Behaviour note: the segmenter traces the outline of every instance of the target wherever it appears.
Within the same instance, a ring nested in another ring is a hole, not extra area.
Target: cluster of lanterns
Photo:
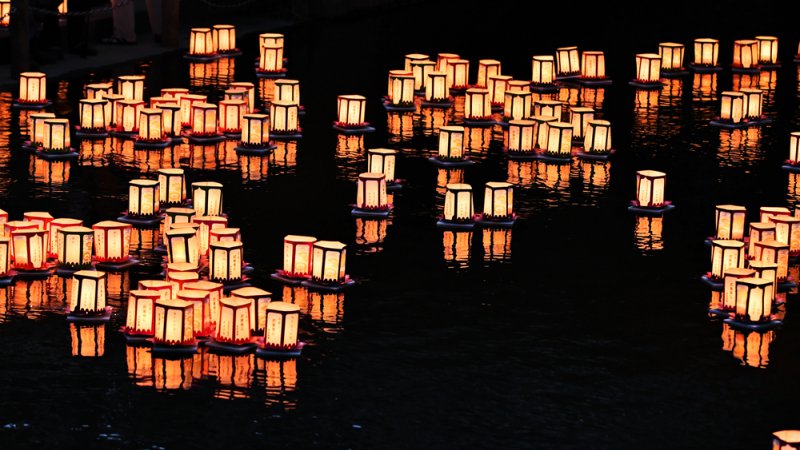
[[[210,28],[194,28],[190,29],[189,49],[188,53],[183,56],[187,59],[195,61],[208,61],[219,58],[236,56],[241,55],[241,51],[236,47],[236,31],[234,25],[220,24],[215,25]]]

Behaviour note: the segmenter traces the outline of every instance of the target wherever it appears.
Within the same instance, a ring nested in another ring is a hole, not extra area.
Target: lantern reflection
[[[450,267],[458,269],[468,267],[471,256],[471,251],[473,232],[469,231],[443,231],[443,255],[445,262]]]
[[[152,357],[153,382],[155,389],[160,391],[177,390],[188,390],[192,387],[193,369],[194,361],[192,357],[182,358],[168,358]]]
[[[217,387],[214,392],[214,397],[218,399],[226,399],[249,398],[250,394],[249,389],[252,383],[254,366],[254,359],[253,355],[227,355],[208,353],[210,371],[208,376],[216,377]]]
[[[769,362],[769,347],[775,338],[775,331],[770,331],[762,332],[738,330],[724,323],[721,336],[723,343],[722,347],[723,351],[730,352],[734,358],[740,361],[743,365],[758,368],[766,368]]]
[[[152,359],[149,347],[142,345],[126,345],[126,364],[128,377],[133,381],[136,386],[147,387],[153,386],[152,369]]]
[[[356,226],[356,234],[355,241],[357,245],[365,247],[358,250],[361,253],[377,253],[383,250],[383,243],[387,235],[387,230],[389,221],[387,219],[375,220],[356,218],[355,224]]]
[[[258,367],[263,365],[265,374],[266,406],[281,405],[287,410],[294,408],[295,402],[284,398],[286,393],[294,391],[297,385],[297,363],[296,359],[266,360],[260,358],[256,359]]]
[[[663,217],[641,216],[635,216],[634,241],[634,246],[645,256],[653,254],[664,249],[663,228]]]
[[[387,128],[389,135],[389,142],[401,142],[410,140],[414,136],[413,121],[414,113],[403,113],[389,112],[387,115]]]
[[[489,228],[482,229],[483,258],[485,262],[511,262],[511,229]]]
[[[81,324],[69,323],[71,339],[71,353],[73,357],[103,357],[105,349],[105,324],[85,325]]]

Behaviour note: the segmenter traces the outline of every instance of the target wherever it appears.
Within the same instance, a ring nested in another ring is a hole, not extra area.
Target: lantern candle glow
[[[670,42],[664,42],[659,44],[659,53],[661,60],[660,71],[662,76],[666,77],[675,76],[679,76],[687,74],[684,67],[685,46],[683,44]]]
[[[396,159],[398,151],[393,149],[379,148],[367,150],[367,171],[375,173],[384,173],[388,189],[400,187],[399,183],[395,176]]]
[[[755,243],[754,259],[758,261],[777,264],[778,266],[776,275],[779,283],[787,282],[788,274],[788,268],[790,253],[790,249],[789,245],[775,240],[760,241]]]
[[[529,120],[513,120],[509,122],[506,145],[506,150],[511,158],[528,156],[529,157],[534,155],[535,135],[535,130],[536,122]]]
[[[755,252],[755,243],[760,241],[773,240],[776,238],[776,226],[773,222],[764,221],[760,222],[752,222],[749,224],[748,235],[748,255],[750,259],[754,258]]]
[[[758,43],[758,63],[763,70],[767,68],[771,69],[781,67],[777,60],[778,56],[778,38],[773,36],[756,36],[755,39]]]
[[[109,320],[111,311],[106,307],[107,275],[105,272],[101,272],[90,270],[82,270],[74,273],[72,279],[72,284],[69,308],[68,320],[84,320],[88,319],[101,320]]]
[[[135,139],[135,147],[144,147],[163,148],[169,145],[173,140],[167,137],[164,131],[164,123],[163,110],[159,108],[144,108],[139,110],[138,129],[138,133]]]
[[[736,303],[733,321],[750,325],[755,324],[764,324],[771,321],[772,302],[775,294],[772,283],[768,280],[761,278],[744,278],[736,281]],[[725,321],[730,324],[731,318]]]
[[[283,67],[284,37],[282,34],[274,33],[262,33],[259,37],[260,46],[259,53],[259,65],[257,69],[257,75],[261,77],[280,77],[285,76],[286,69]]]
[[[153,341],[154,345],[153,349],[154,353],[164,352],[193,353],[197,350],[194,326],[194,307],[192,303],[174,299],[160,300],[155,303],[155,327]]]
[[[265,321],[263,342],[256,351],[259,356],[296,356],[300,354],[303,344],[298,341],[298,335],[300,308],[295,304],[284,302],[272,302],[267,305]]]
[[[239,135],[242,131],[242,116],[247,112],[247,101],[242,99],[243,100],[221,100],[218,105],[219,128],[222,133],[234,135]]]
[[[242,270],[244,265],[243,258],[243,244],[240,242],[230,242],[218,241],[209,245],[209,280],[229,284],[236,283],[240,285],[243,279]]]
[[[465,154],[465,128],[461,126],[441,126],[439,130],[438,151],[436,156],[429,158],[429,161],[442,166],[456,166],[469,165],[475,163],[467,158]]]
[[[214,325],[211,318],[210,307],[210,297],[207,292],[196,290],[189,290],[186,289],[176,292],[176,300],[187,302],[193,304],[193,326],[195,337],[203,338],[211,336],[214,332]]]
[[[83,226],[83,221],[79,219],[65,218],[56,218],[49,223],[48,230],[49,234],[48,239],[49,239],[48,248],[48,258],[57,259],[58,243],[58,230],[62,228],[74,226]]]
[[[245,99],[248,102],[247,109],[248,112],[255,112],[256,104],[256,98],[255,100],[256,93],[255,84],[251,82],[243,82],[232,82],[228,85],[230,89],[237,89],[246,91]]]
[[[351,213],[355,216],[360,217],[387,217],[391,209],[391,205],[388,201],[387,196],[386,179],[384,173],[372,173],[368,172],[359,174],[357,182],[357,190],[356,203]]]
[[[312,274],[312,258],[313,246],[317,239],[311,236],[287,235],[284,238],[283,267],[271,275],[272,278],[288,284],[299,284],[300,281],[311,278]]]
[[[55,119],[55,114],[42,112],[43,113],[36,113],[30,114],[28,124],[29,140],[28,147],[35,148],[42,145],[44,138],[44,121],[50,119]]]
[[[789,139],[789,155],[783,167],[785,169],[792,171],[800,171],[800,131],[790,132]]]
[[[57,235],[55,247],[57,255],[56,260],[59,267],[57,274],[61,269],[87,269],[91,266],[92,260],[92,251],[94,232],[91,228],[85,227],[80,225],[57,228]],[[68,274],[68,270],[64,272]]]
[[[716,228],[715,239],[722,239],[743,241],[746,218],[746,208],[742,206],[725,204],[716,206],[715,217]]]
[[[412,61],[409,70],[411,71],[414,78],[414,89],[419,93],[425,93],[428,79],[428,74],[435,71],[436,63],[428,59],[424,60]]]
[[[192,227],[173,228],[165,232],[165,245],[167,249],[169,263],[187,263],[197,267],[199,263],[200,253],[199,239],[197,231]]]
[[[20,108],[42,108],[52,103],[46,98],[46,74],[39,72],[22,72],[19,76],[19,97],[14,101],[14,106]]]
[[[660,81],[661,55],[650,53],[636,54],[636,76],[629,84],[642,89],[659,89],[664,85]]]
[[[467,89],[469,86],[468,82],[469,68],[469,61],[464,59],[447,59],[445,70],[446,74],[446,86],[452,91],[458,91]]]
[[[437,226],[441,228],[460,228],[469,229],[473,228],[475,219],[474,214],[474,207],[472,187],[470,185],[461,183],[452,183],[446,185],[445,200],[442,218],[437,222]]]
[[[450,90],[446,82],[446,72],[432,71],[427,74],[425,85],[425,101],[423,102],[423,106],[432,106],[447,107],[451,106],[450,95]]]
[[[160,184],[158,180],[140,179],[134,179],[129,182],[128,205],[127,214],[117,219],[117,220],[124,223],[129,223],[139,225],[155,225],[161,221],[160,214]]]
[[[250,286],[241,288],[231,291],[231,297],[250,301],[250,326],[252,334],[256,334],[263,333],[266,323],[267,308],[271,301],[271,293],[262,289]]]
[[[671,202],[665,200],[666,173],[652,170],[643,170],[636,173],[636,198],[631,204],[628,209],[633,212],[638,213],[660,214],[668,211],[674,208]]]
[[[44,272],[48,270],[47,261],[47,250],[48,234],[46,230],[42,230],[38,229],[19,229],[11,232],[10,235],[14,268],[18,271],[35,272]]]
[[[464,122],[473,126],[490,125],[494,123],[491,116],[491,107],[488,89],[478,88],[470,88],[466,90],[465,105]]]
[[[162,299],[160,293],[156,291],[144,290],[131,290],[129,294],[126,320],[126,324],[123,330],[127,340],[141,340],[155,335],[155,303]]]
[[[219,304],[220,299],[223,298],[223,285],[220,283],[212,282],[205,280],[201,280],[197,281],[182,283],[182,287],[184,291],[200,291],[209,297],[209,319],[213,329],[216,329],[217,319],[218,321],[220,307]]]
[[[732,70],[735,72],[750,72],[760,70],[758,65],[759,59],[759,44],[757,40],[753,39],[747,39],[743,40],[734,40]]]
[[[95,256],[98,262],[116,264],[121,264],[131,262],[129,254],[130,244],[130,238],[133,227],[129,224],[122,223],[115,221],[102,221],[93,225],[94,234],[93,245],[94,243]]]
[[[242,120],[241,138],[239,144],[236,148],[237,153],[254,154],[263,154],[277,147],[271,143],[269,129],[270,127],[269,116],[265,114],[243,114]]]
[[[41,152],[47,154],[70,154],[74,153],[71,148],[69,124],[69,119],[47,119],[44,121],[43,136],[43,141],[41,147]]]
[[[516,219],[516,215],[513,211],[513,184],[506,182],[487,182],[485,185],[483,211],[479,219],[479,223],[495,227],[509,227],[513,225]]]
[[[111,116],[110,111],[111,106],[107,99],[100,98],[94,99],[80,99],[79,105],[80,129],[76,130],[76,136],[105,137],[108,133],[108,127]]]
[[[224,135],[218,131],[218,106],[208,103],[193,103],[191,109],[192,120],[191,129],[188,135],[189,140],[193,142],[204,143],[220,141],[225,139]]]
[[[346,273],[346,251],[347,247],[344,243],[333,241],[318,241],[313,244],[312,257],[312,276],[310,280],[305,280],[301,284],[307,288],[321,290],[337,291],[355,283]]]
[[[121,137],[134,137],[138,132],[140,111],[144,108],[144,102],[140,100],[120,100],[115,103],[115,113],[114,117],[116,121],[116,128],[115,133]]]
[[[193,106],[196,104],[206,103],[207,99],[207,95],[191,94],[186,93],[179,96],[178,100],[181,111],[181,124],[185,127],[192,127],[194,122],[193,117],[194,111]]]
[[[775,240],[784,244],[790,245],[790,256],[794,257],[800,255],[800,218],[793,216],[788,216],[783,215],[779,216],[774,216],[769,220],[775,224]]]
[[[210,230],[217,228],[226,228],[228,221],[227,217],[221,216],[194,216],[191,221],[199,226],[198,234],[200,246],[200,254],[204,256],[208,253],[209,245],[211,241],[210,234]]]
[[[506,90],[504,94],[504,107],[503,114],[506,121],[530,119],[532,110],[532,93],[519,90]]]
[[[735,268],[744,268],[745,264],[744,247],[744,243],[740,241],[730,240],[718,239],[711,242],[711,271],[702,278],[706,283],[713,282],[720,283],[723,279],[724,274],[727,270]]]
[[[607,85],[611,83],[611,80],[606,76],[605,65],[605,56],[603,51],[584,51],[581,55],[581,74],[578,80],[580,83],[588,85]]]
[[[218,56],[214,43],[212,32],[211,28],[192,28],[190,31],[189,50],[188,54],[184,55],[185,58],[198,61],[208,61],[214,59]]]
[[[722,304],[719,312],[725,315],[734,310],[736,305],[736,283],[739,279],[755,277],[757,272],[754,269],[734,267],[736,268],[729,268],[724,271],[723,278]]]
[[[216,333],[213,340],[207,344],[209,347],[232,351],[239,349],[243,351],[250,349],[254,346],[252,341],[250,311],[251,300],[234,297],[220,299],[220,309]]]
[[[302,136],[298,118],[299,114],[299,106],[287,101],[274,101],[270,104],[269,127],[269,131],[275,139],[287,139],[298,138]]]
[[[532,57],[532,76],[531,89],[537,92],[554,92],[558,90],[558,88],[555,84],[556,70],[555,65],[555,58],[551,55],[538,55]]]

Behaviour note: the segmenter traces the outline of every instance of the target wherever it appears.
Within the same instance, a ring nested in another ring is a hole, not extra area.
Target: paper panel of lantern
[[[211,242],[210,231],[215,228],[223,228],[227,227],[228,219],[222,216],[194,216],[192,222],[200,226],[198,232],[200,247],[200,254],[205,255],[207,254],[210,242]]]
[[[438,53],[437,56],[436,67],[436,71],[441,72],[446,72],[447,63],[451,60],[455,60],[460,59],[460,55],[453,53]]]
[[[218,241],[209,245],[209,280],[219,282],[233,282],[242,280],[243,256],[243,246],[241,242],[224,242]]]
[[[447,86],[452,90],[460,90],[468,88],[469,62],[470,61],[462,59],[448,59],[446,65],[445,70],[447,79],[446,82]]]
[[[264,148],[270,146],[269,123],[269,116],[262,114],[245,114],[242,116],[241,143],[242,146],[252,148]]]
[[[359,174],[357,182],[357,187],[356,208],[365,211],[387,211],[390,207],[387,199],[386,180],[384,173],[372,173],[368,172]]]
[[[787,208],[783,207],[775,207],[763,206],[759,208],[760,222],[770,222],[773,216],[787,216],[792,215],[791,211]]]
[[[761,322],[768,321],[771,317],[771,309],[774,296],[773,285],[770,281],[760,278],[744,278],[736,281],[736,305],[734,313],[737,320],[745,322]]]
[[[241,242],[241,233],[239,228],[212,228],[209,232],[210,242],[224,241],[229,242],[233,241],[237,241]]]
[[[634,80],[634,84],[646,85],[660,85],[660,80],[661,57],[657,54],[648,53],[644,54],[636,54],[636,76]]]
[[[532,97],[531,93],[518,90],[506,90],[504,96],[504,117],[508,120],[520,120],[527,119],[531,116],[532,102]]]
[[[573,139],[581,139],[585,138],[588,122],[594,120],[595,110],[589,107],[579,107],[573,106],[569,108],[570,122],[573,126]]]
[[[777,274],[778,268],[778,264],[776,263],[752,260],[748,264],[750,269],[754,272],[753,277],[761,278],[769,280],[773,283],[773,292],[778,293],[778,279]]]
[[[666,73],[673,72],[678,72],[684,69],[683,65],[685,50],[685,46],[679,43],[665,42],[659,44],[659,54],[661,58],[661,71]]]
[[[365,109],[366,97],[359,95],[340,95],[337,99],[337,106],[338,116],[337,125],[347,128],[360,128],[366,126],[365,119]]]
[[[712,68],[718,66],[719,42],[717,39],[707,38],[694,39],[694,65],[700,67]]]
[[[743,241],[746,218],[746,208],[738,205],[717,205],[715,214],[716,230],[715,238],[720,239],[726,239]]]
[[[192,120],[190,136],[199,137],[214,137],[219,135],[217,124],[217,106],[209,103],[193,103],[191,109]]]
[[[194,209],[188,208],[174,207],[165,209],[163,230],[164,234],[176,224],[185,224],[191,222],[196,213]]]
[[[792,216],[780,215],[782,216],[774,216],[770,219],[775,225],[775,240],[784,244],[788,244],[790,247],[790,254],[795,255],[800,254],[800,218]]]
[[[340,242],[332,241],[318,241],[313,244],[312,260],[312,280],[318,283],[329,284],[339,284],[347,281],[347,277],[345,273],[346,255],[346,245]]]
[[[482,88],[488,87],[488,80],[490,76],[501,75],[501,62],[493,59],[483,59],[479,61],[478,66],[477,81],[475,87]]]
[[[612,152],[611,127],[610,122],[605,120],[589,120],[586,125],[586,134],[584,140],[584,152],[602,154]]]
[[[317,239],[310,236],[288,235],[284,237],[283,269],[277,273],[284,277],[302,279],[312,277],[312,256],[313,246]]]
[[[455,183],[446,185],[444,210],[443,219],[448,222],[469,222],[473,220],[474,212],[472,189],[470,185],[466,184],[459,184]]]
[[[530,81],[520,80],[512,80],[514,79],[508,81],[506,89],[509,90],[520,90],[526,92],[531,92],[530,85]]]
[[[731,311],[735,309],[737,293],[736,284],[739,279],[750,278],[756,276],[756,271],[749,268],[740,268],[739,267],[726,269],[724,272],[723,279],[722,304],[723,311]]]
[[[774,223],[770,222],[753,222],[749,224],[748,235],[748,255],[752,256],[755,255],[755,243],[757,242],[769,240],[774,240],[776,236],[776,227]]]
[[[742,88],[739,92],[744,95],[743,100],[743,116],[749,119],[760,119],[762,115],[763,92],[761,89],[751,88]]]
[[[43,113],[35,113],[30,115],[28,125],[30,142],[32,147],[36,147],[43,144],[45,128],[44,124],[46,120],[53,119],[55,118],[55,114],[42,112]]]
[[[9,238],[5,237],[0,237],[0,279],[8,280],[8,276],[10,271],[11,265],[10,254],[11,256],[11,242]]]
[[[532,56],[532,82],[534,86],[546,86],[553,85],[555,78],[555,60],[553,56],[549,55]]]
[[[755,243],[755,248],[753,256],[755,260],[765,262],[778,264],[777,273],[777,277],[779,282],[785,281],[788,275],[788,266],[790,254],[790,246],[775,240],[760,241]]]
[[[125,100],[133,100],[142,101],[144,98],[144,89],[145,75],[127,75],[117,77],[117,86],[116,93],[122,95]]]
[[[122,110],[118,106],[118,102],[125,100],[123,96],[119,94],[115,94],[107,94],[103,97],[109,102],[109,108],[110,116],[108,124],[111,129],[118,130],[118,122],[121,122],[122,118]]]
[[[232,25],[220,24],[212,26],[212,33],[213,49],[214,47],[219,54],[226,54],[237,53],[238,49],[236,46],[236,28]]]
[[[263,73],[281,73],[285,71],[283,67],[284,39],[283,35],[274,33],[264,33],[260,35],[259,66],[257,71]]]
[[[138,129],[137,142],[144,143],[160,143],[165,142],[165,136],[163,126],[164,119],[162,109],[156,108],[144,108],[139,110]]]
[[[571,46],[567,47],[561,47],[556,49],[556,72],[558,77],[568,77],[577,75],[581,73],[579,49],[575,46]]]
[[[554,117],[559,120],[561,119],[562,115],[563,103],[559,101],[555,100],[537,100],[534,104],[534,115],[539,116],[547,116]]]
[[[287,102],[296,105],[300,105],[300,84],[298,80],[290,79],[275,80],[274,100]]]
[[[535,142],[535,128],[536,122],[529,120],[513,120],[509,122],[507,143],[506,148],[509,153],[532,153]]]
[[[210,336],[213,332],[213,326],[210,309],[210,296],[207,292],[196,290],[184,290],[177,291],[176,296],[177,300],[186,302],[193,305],[193,326],[195,337],[205,337]]]
[[[58,230],[62,228],[74,226],[83,226],[83,220],[68,218],[56,218],[49,223],[48,230],[48,258],[57,258],[58,246]]]
[[[450,96],[450,89],[447,85],[446,73],[444,72],[432,71],[427,74],[427,78],[425,84],[425,101],[431,103],[444,103],[448,101]]]
[[[144,290],[131,290],[129,294],[125,330],[126,335],[139,336],[153,336],[155,331],[155,305],[157,301],[161,300],[161,295],[158,291]]]
[[[636,190],[637,194],[636,198],[637,206],[647,208],[658,208],[665,205],[664,193],[666,180],[666,173],[650,170],[637,171],[636,182]]]
[[[93,225],[94,235],[94,246],[96,258],[99,262],[109,262],[114,263],[125,262],[129,260],[130,239],[132,228],[130,224],[113,221],[102,221]]]
[[[19,96],[16,102],[22,105],[45,105],[49,103],[46,97],[46,74],[39,72],[20,72],[19,89]]]
[[[491,120],[491,107],[489,99],[489,92],[487,89],[475,88],[466,89],[465,107],[464,120],[477,120],[482,121]]]
[[[69,119],[61,119],[55,118],[44,120],[42,150],[47,153],[64,153],[69,152],[71,143],[70,138],[69,123]]]
[[[177,106],[179,101],[175,98],[159,96],[157,97],[151,97],[149,100],[149,108],[155,108],[159,106],[166,105],[173,105]]]
[[[800,449],[800,430],[781,430],[773,433],[773,450],[796,450]]]
[[[464,127],[458,126],[441,126],[439,132],[438,159],[445,160],[460,160],[464,159]]]
[[[535,148],[546,149],[549,135],[549,124],[557,122],[557,118],[552,116],[542,116],[538,115],[531,118],[535,124]]]
[[[734,50],[732,66],[737,69],[757,69],[759,54],[758,41],[751,39],[745,40],[734,40]]]
[[[388,184],[395,183],[395,170],[397,150],[381,148],[377,149],[369,149],[367,152],[367,160],[368,172],[379,173],[383,173]]]
[[[244,100],[221,100],[219,103],[219,128],[221,132],[234,134],[241,133],[242,129],[242,116],[247,112],[247,102]]]
[[[186,227],[188,228],[174,228],[170,229],[165,232],[165,244],[168,254],[168,261],[171,263],[188,263],[195,266],[199,263],[200,251],[199,239],[194,228]]]
[[[46,230],[32,229],[18,229],[10,233],[14,263],[14,268],[18,270],[40,271],[46,269],[48,233]]]
[[[600,51],[584,51],[581,56],[581,79],[598,80],[606,78],[605,69],[605,59],[604,52]]]
[[[250,302],[250,327],[253,334],[260,333],[264,331],[266,323],[267,308],[271,300],[271,293],[267,291],[254,287],[244,287],[231,291],[231,297],[246,300]]]
[[[222,184],[217,182],[195,182],[191,184],[193,204],[196,215],[201,216],[222,216]]]
[[[175,299],[176,300],[160,300],[155,303],[155,330],[153,342],[158,345],[177,346],[192,346],[196,344],[194,325],[194,307],[191,303]]]
[[[160,205],[159,181],[155,180],[141,179],[136,179],[129,182],[128,215],[139,217],[153,217],[159,215]]]
[[[34,223],[38,229],[43,230],[49,231],[49,225],[54,219],[50,213],[46,212],[40,212],[23,212],[23,221]]]
[[[513,208],[513,184],[505,182],[487,182],[485,186],[484,204],[483,209],[483,217],[494,220],[507,220],[514,217]]]
[[[107,275],[105,272],[101,272],[90,270],[81,270],[73,274],[69,309],[71,315],[104,315],[106,312],[106,291]]]
[[[270,105],[270,132],[277,134],[297,134],[300,130],[298,120],[299,110],[299,106],[285,101],[273,101]]]
[[[409,70],[411,71],[414,78],[414,89],[417,91],[425,91],[429,74],[435,71],[435,62],[428,60],[420,60],[416,61],[412,61]]]
[[[94,231],[88,227],[80,226],[68,226],[57,228],[56,236],[57,236],[55,248],[57,253],[57,262],[60,266],[72,268],[87,268],[91,265],[92,259],[92,250],[94,235]]]
[[[86,98],[89,99],[102,99],[107,95],[113,93],[113,83],[109,82],[103,83],[97,83],[87,84],[85,88]]]
[[[488,84],[489,95],[491,104],[495,106],[503,106],[505,101],[505,93],[508,88],[508,83],[513,80],[511,76],[498,75],[489,77]]]
[[[79,104],[80,132],[85,133],[94,133],[103,134],[107,132],[109,122],[111,118],[110,109],[110,104],[106,99],[100,98],[94,99],[80,99]]]
[[[777,64],[778,52],[778,38],[773,36],[756,36],[755,39],[758,43],[758,64],[760,65],[773,66]]]
[[[211,57],[216,55],[216,49],[214,46],[213,36],[210,28],[192,28],[190,31],[189,56],[198,57]]]
[[[144,102],[139,100],[120,100],[115,103],[115,112],[116,128],[117,132],[133,134],[138,132],[139,123],[138,123],[141,110],[144,109]]]
[[[791,132],[789,138],[789,156],[787,160],[788,164],[793,166],[797,165],[800,161],[800,130],[795,132]]]
[[[266,324],[264,328],[265,333],[264,338],[264,348],[275,351],[292,351],[298,349],[299,307],[295,304],[283,302],[272,302],[267,306],[266,313]]]
[[[159,196],[159,203],[166,205],[175,205],[182,204],[186,198],[186,187],[184,170],[180,168],[162,168],[158,170]]]
[[[233,297],[220,299],[220,311],[215,340],[224,343],[239,345],[250,343],[251,337],[250,300]]]
[[[171,282],[163,280],[141,280],[139,283],[138,289],[142,290],[155,292],[159,294],[161,300],[168,300],[172,299],[173,295],[173,285]]]
[[[565,122],[550,122],[548,125],[548,132],[546,154],[553,156],[566,158],[571,157],[572,141],[572,124]]]
[[[404,70],[411,71],[411,67],[414,62],[423,61],[429,61],[429,55],[416,53],[412,53],[410,54],[406,54],[404,58]]]
[[[712,265],[710,274],[713,279],[721,280],[726,270],[734,268],[743,268],[745,260],[744,251],[744,243],[740,241],[718,239],[713,241],[712,240],[711,257]]]

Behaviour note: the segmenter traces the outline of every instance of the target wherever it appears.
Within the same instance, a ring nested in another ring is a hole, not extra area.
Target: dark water
[[[272,158],[236,157],[231,143],[208,146],[185,145],[161,152],[141,151],[116,140],[77,144],[82,157],[73,163],[47,163],[17,150],[27,113],[9,110],[12,93],[0,92],[0,207],[16,217],[29,210],[47,210],[57,217],[78,217],[92,224],[125,209],[128,179],[152,176],[158,167],[183,166],[190,181],[215,180],[224,183],[225,208],[233,226],[241,227],[247,259],[256,267],[253,283],[302,306],[301,338],[309,343],[300,358],[283,362],[202,354],[180,361],[151,358],[147,350],[128,347],[119,332],[126,292],[144,273],[109,275],[110,304],[118,308],[107,326],[75,328],[64,321],[65,280],[21,281],[0,293],[0,438],[3,448],[111,447],[172,448],[239,446],[346,448],[534,447],[539,448],[768,448],[771,431],[800,427],[795,407],[800,400],[800,331],[795,294],[788,294],[784,328],[771,334],[739,334],[706,317],[711,294],[697,279],[710,266],[703,238],[712,233],[714,204],[745,204],[754,218],[759,205],[795,207],[800,199],[800,179],[779,169],[788,149],[788,133],[798,128],[797,67],[789,62],[797,44],[785,17],[775,10],[772,25],[735,29],[724,19],[740,17],[721,6],[670,11],[631,38],[621,18],[610,33],[596,33],[588,13],[569,26],[547,22],[538,33],[509,5],[482,29],[475,9],[439,5],[328,24],[314,24],[286,31],[290,74],[301,80],[304,139],[281,146]],[[468,141],[480,164],[460,172],[437,170],[425,160],[436,149],[434,127],[452,118],[438,113],[386,114],[379,104],[388,70],[401,67],[404,53],[458,52],[472,61],[492,57],[503,60],[503,73],[529,77],[531,55],[569,44],[604,49],[614,86],[604,89],[564,89],[558,96],[571,104],[594,105],[612,123],[617,157],[611,163],[515,163],[503,158],[501,129],[472,130]],[[636,92],[625,83],[633,74],[633,53],[656,50],[658,41],[686,41],[706,35],[722,38],[721,61],[728,62],[733,39],[761,33],[778,34],[784,68],[752,78],[719,73],[711,90],[703,91],[692,77],[672,82],[660,93]],[[147,96],[163,87],[190,86],[217,99],[228,80],[254,80],[255,36],[239,37],[246,55],[232,61],[193,66],[175,55],[48,82],[55,112],[74,119],[83,84],[129,73],[148,73]],[[348,271],[361,285],[341,295],[322,295],[275,285],[267,275],[281,263],[282,236],[291,233],[343,241],[349,245]],[[485,181],[508,180],[517,184],[515,208],[522,218],[512,231],[441,232],[433,225],[443,202],[443,184],[461,178],[474,186],[479,209]],[[393,198],[396,209],[390,221],[364,222],[350,217],[357,173],[365,170],[364,148],[385,147],[401,149],[397,172],[408,186]],[[722,131],[706,125],[717,112],[719,91],[752,85],[766,89],[764,111],[775,123],[760,129]],[[668,172],[667,197],[679,207],[665,218],[639,219],[625,212],[639,168]],[[363,138],[338,136],[329,126],[335,115],[335,95],[353,93],[369,96],[367,117],[379,130]],[[145,231],[135,235],[136,255],[152,262],[155,234]],[[629,14],[617,6],[600,17]],[[641,10],[630,21],[649,17]]]

